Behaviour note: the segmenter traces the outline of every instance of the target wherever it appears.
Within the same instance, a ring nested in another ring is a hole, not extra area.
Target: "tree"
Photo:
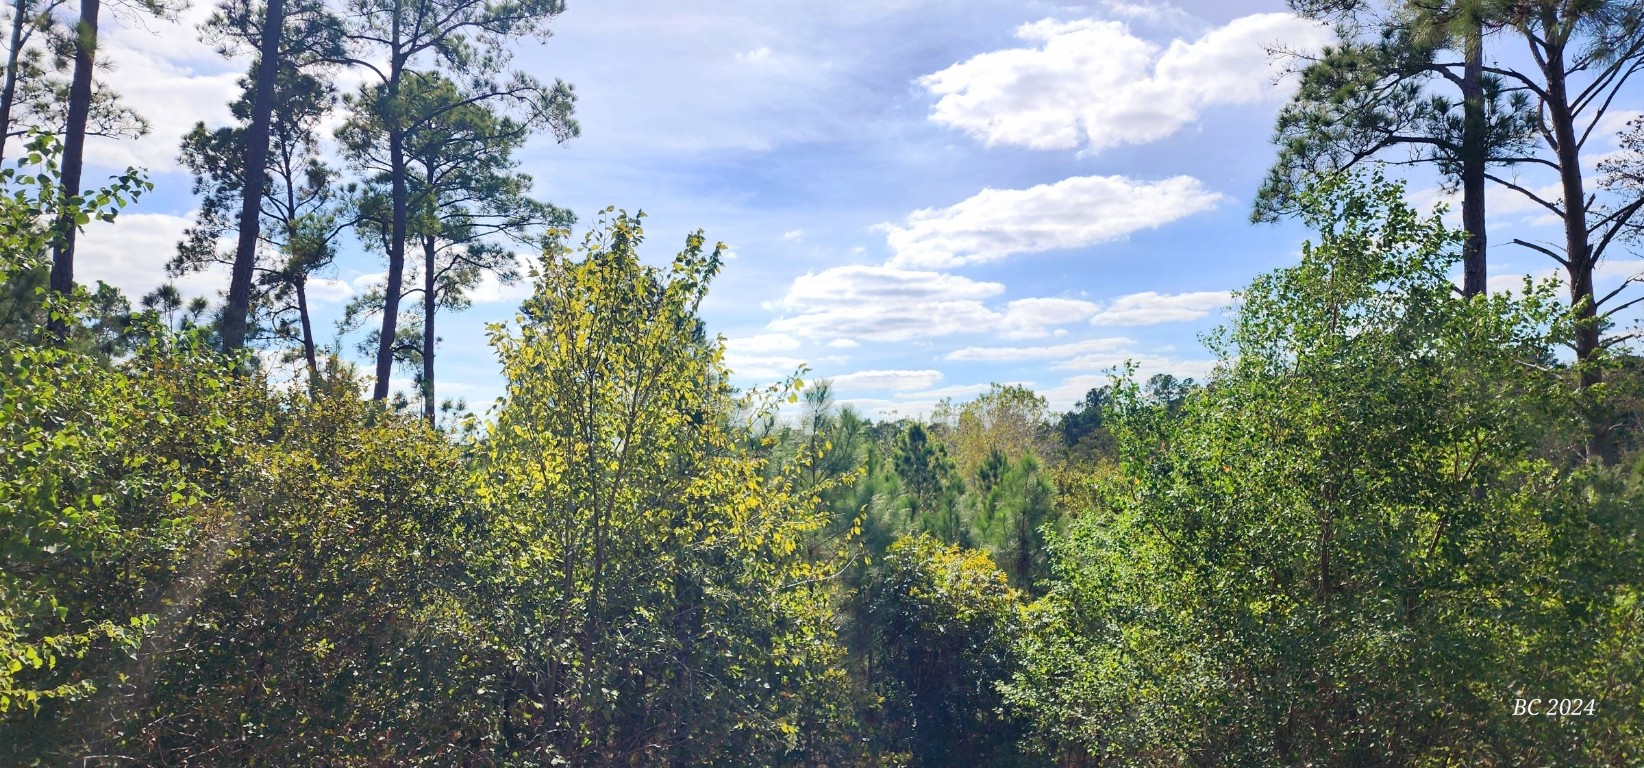
[[[1472,191],[1479,175],[1557,217],[1563,223],[1563,243],[1542,243],[1519,238],[1512,242],[1553,259],[1565,270],[1571,310],[1577,319],[1570,343],[1582,365],[1578,384],[1586,390],[1603,381],[1601,354],[1619,339],[1604,337],[1604,327],[1615,313],[1636,302],[1617,291],[1597,295],[1593,275],[1602,258],[1644,207],[1644,199],[1612,203],[1586,181],[1585,148],[1644,61],[1644,6],[1620,0],[1477,0],[1429,5],[1406,3],[1378,18],[1379,4],[1333,1],[1297,3],[1304,12],[1356,22],[1370,21],[1397,41],[1463,40],[1465,62],[1432,64],[1429,59],[1434,46],[1373,46],[1357,52],[1350,43],[1333,52],[1303,76],[1303,88],[1280,120],[1281,155],[1262,197],[1281,201],[1312,171],[1346,167],[1391,144],[1412,143],[1457,152],[1451,157],[1415,155],[1415,160],[1438,159],[1440,169],[1460,168]],[[1436,119],[1416,81],[1405,82],[1401,67],[1378,63],[1378,57],[1398,64],[1409,53],[1423,54],[1414,72],[1452,72],[1444,77],[1464,84],[1475,71],[1485,87],[1486,125],[1484,147],[1445,140],[1447,130],[1480,125],[1476,109],[1465,109],[1461,121]],[[1589,455],[1602,463],[1615,460],[1605,409],[1589,402]],[[1530,58],[1524,66],[1483,55],[1481,30],[1495,30],[1503,40],[1521,44]],[[1524,169],[1512,177],[1474,168],[1481,150],[1490,162]],[[1543,194],[1532,177],[1551,172],[1558,195]],[[1465,200],[1465,220],[1483,225],[1482,207]],[[1493,103],[1494,93],[1507,97],[1507,109]],[[1258,206],[1258,218],[1274,208]],[[1466,269],[1470,286],[1475,269]]]
[[[942,443],[932,441],[927,430],[921,423],[910,423],[898,436],[893,455],[893,465],[909,498],[910,513],[915,520],[932,511],[946,491],[953,466]]]
[[[83,195],[64,196],[59,182],[62,145],[50,135],[34,133],[24,147],[24,155],[15,166],[0,171],[0,238],[4,244],[4,290],[0,292],[0,339],[37,343],[40,333],[50,328],[61,344],[106,355],[122,351],[129,338],[126,333],[130,313],[121,311],[124,300],[116,291],[100,282],[94,294],[83,289],[63,295],[47,291],[52,249],[62,235],[56,224],[67,217],[85,226],[93,221],[113,222],[119,211],[153,187],[136,168],[110,179],[108,186]]]
[[[376,356],[375,400],[386,399],[399,336],[399,308],[412,214],[409,184],[412,174],[407,142],[422,123],[441,117],[443,110],[410,115],[404,101],[416,88],[407,84],[436,72],[464,82],[462,104],[486,102],[498,110],[518,110],[522,124],[549,128],[561,142],[580,132],[573,118],[574,93],[568,84],[546,85],[523,73],[503,74],[509,60],[503,41],[528,37],[547,38],[547,23],[564,10],[561,0],[350,0],[345,14],[344,38],[352,48],[347,62],[374,75],[376,79],[347,103],[358,114],[377,115],[380,132],[353,152],[353,162],[387,189],[385,253],[388,261],[381,329]]]
[[[250,95],[249,117],[243,148],[242,174],[245,179],[258,180],[263,177],[268,159],[272,113],[275,103],[276,80],[281,67],[280,52],[285,23],[285,0],[266,0],[264,20],[259,31],[260,42],[254,82]],[[243,349],[251,301],[251,285],[255,264],[264,193],[255,182],[242,184],[238,236],[222,323],[222,339],[225,351]]]
[[[868,629],[870,647],[857,650],[871,657],[876,679],[870,681],[882,694],[890,748],[908,755],[911,766],[1004,766],[1029,764],[1017,754],[1016,741],[1022,724],[1001,711],[1001,696],[994,686],[1014,674],[1015,661],[1010,638],[1022,630],[1019,594],[1011,589],[1005,576],[984,553],[964,550],[921,534],[893,542],[856,597],[856,612]]]
[[[507,284],[519,279],[515,256],[499,240],[540,247],[549,230],[567,229],[575,219],[569,212],[528,197],[532,177],[518,172],[513,155],[540,124],[541,112],[520,121],[494,111],[485,99],[473,100],[450,81],[434,73],[422,73],[407,82],[399,102],[400,116],[412,125],[405,139],[412,216],[407,234],[422,247],[421,285],[401,291],[401,300],[420,293],[422,300],[421,315],[412,330],[420,331],[421,343],[413,359],[419,361],[424,418],[435,422],[435,315],[439,308],[458,310],[468,306],[468,293],[487,275]],[[357,113],[338,133],[346,151],[357,157],[369,156],[385,122],[382,115]],[[392,236],[392,219],[385,220],[387,190],[378,189],[365,210],[376,214],[370,225],[371,241],[384,247]]]
[[[747,447],[751,431],[791,388],[736,395],[727,381],[721,344],[707,338],[696,312],[721,259],[697,233],[666,269],[641,264],[639,219],[618,213],[596,226],[575,256],[558,246],[545,256],[533,293],[512,326],[493,326],[491,334],[509,383],[488,431],[473,447],[487,539],[494,542],[479,589],[488,615],[497,616],[497,639],[486,657],[494,676],[480,702],[503,733],[498,757],[513,761],[616,765],[772,764],[805,758],[804,748],[842,742],[841,734],[801,731],[838,692],[827,581],[839,565],[808,560],[801,543],[827,523],[814,489],[799,490],[799,466],[767,472],[766,459]]]
[[[978,484],[980,501],[974,523],[978,543],[985,548],[1009,577],[1014,587],[1025,592],[1037,593],[1040,583],[1049,576],[1048,567],[1047,526],[1054,526],[1057,518],[1054,488],[1038,458],[1031,453],[1012,463],[998,453],[999,460],[986,466],[997,479],[988,484]]]
[[[67,113],[64,129],[64,144],[61,174],[62,194],[67,198],[81,195],[84,147],[91,113],[96,100],[93,91],[93,76],[101,0],[81,0],[78,21],[74,31],[74,65],[67,96]],[[53,259],[50,280],[50,289],[61,296],[72,293],[74,285],[74,255],[76,236],[83,222],[65,218],[58,222],[59,233],[53,245]],[[163,0],[136,0],[141,10],[159,15],[168,12]],[[54,324],[54,328],[59,335],[67,334],[67,328]]]
[[[1582,439],[1571,390],[1553,370],[1553,346],[1568,319],[1549,285],[1527,285],[1524,297],[1461,298],[1447,279],[1464,237],[1408,209],[1398,186],[1336,178],[1304,197],[1307,221],[1320,233],[1297,266],[1261,276],[1243,293],[1240,311],[1214,340],[1223,365],[1175,414],[1145,398],[1134,380],[1118,381],[1112,414],[1121,454],[1121,472],[1096,479],[1102,490],[1054,549],[1057,584],[1031,611],[1022,667],[1005,696],[1033,719],[1043,748],[1072,747],[1106,765],[1205,765],[1615,764],[1636,754],[1639,711],[1618,707],[1572,728],[1507,716],[1515,691],[1566,688],[1627,696],[1644,680],[1644,659],[1616,650],[1634,642],[1641,553],[1626,498],[1603,469],[1565,463]]]
[[[1604,325],[1614,313],[1637,302],[1637,298],[1606,307],[1621,294],[1620,289],[1599,297],[1594,290],[1594,274],[1598,264],[1644,206],[1644,197],[1609,206],[1587,187],[1584,149],[1633,75],[1644,69],[1644,8],[1633,2],[1574,0],[1546,0],[1532,4],[1507,4],[1501,12],[1508,26],[1527,45],[1535,69],[1518,70],[1495,66],[1486,69],[1531,94],[1539,105],[1539,133],[1546,152],[1535,161],[1556,173],[1559,198],[1549,199],[1516,182],[1497,180],[1562,219],[1564,231],[1563,247],[1517,239],[1513,242],[1548,256],[1564,266],[1575,323],[1572,346],[1581,365],[1580,384],[1586,390],[1602,381],[1601,353],[1617,339],[1603,339]],[[1588,453],[1601,462],[1615,461],[1615,447],[1603,409],[1590,408]]]
[[[963,477],[972,478],[993,449],[1000,449],[1011,459],[1042,451],[1047,424],[1048,402],[1023,385],[1002,385],[994,382],[987,392],[960,406],[945,436],[956,469]],[[935,417],[938,422],[945,420],[940,412]]]
[[[1488,166],[1518,162],[1535,130],[1535,116],[1526,97],[1484,70],[1484,38],[1501,23],[1492,15],[1492,0],[1446,0],[1439,2],[1373,2],[1366,0],[1292,0],[1291,7],[1307,17],[1337,22],[1343,40],[1301,69],[1301,87],[1280,113],[1274,138],[1281,152],[1258,193],[1253,219],[1272,220],[1295,209],[1297,194],[1313,174],[1347,169],[1399,147],[1409,151],[1408,164],[1435,164],[1449,185],[1461,189],[1463,226],[1470,236],[1463,253],[1463,294],[1470,296],[1485,292],[1487,274],[1485,204]],[[1431,85],[1441,82],[1456,89],[1460,102],[1432,93]],[[1446,60],[1452,50],[1460,53],[1459,61]]]
[[[68,0],[13,0],[10,6],[9,33],[4,79],[0,84],[0,136],[8,139],[22,137],[34,130],[61,134],[65,128],[68,85],[62,75],[74,62],[67,54],[74,46],[73,28],[65,26],[57,16]],[[148,126],[141,116],[120,104],[118,95],[103,84],[93,88],[87,119],[87,134],[96,136],[133,138],[146,134]],[[4,146],[0,146],[0,160],[5,157]]]
[[[310,279],[333,263],[338,238],[355,223],[352,186],[340,184],[338,172],[324,161],[318,129],[336,100],[332,88],[315,74],[292,66],[281,70],[274,94],[278,107],[271,122],[269,146],[273,162],[266,166],[260,195],[259,258],[254,264],[252,308],[276,336],[297,341],[310,378],[319,375],[319,363],[307,288]],[[202,122],[184,137],[181,160],[194,176],[194,191],[202,196],[196,218],[167,268],[170,274],[180,275],[218,265],[235,265],[239,252],[219,250],[218,243],[240,229],[240,205],[245,187],[244,148],[253,103],[254,85],[247,82],[247,89],[230,108],[243,125],[208,129]]]

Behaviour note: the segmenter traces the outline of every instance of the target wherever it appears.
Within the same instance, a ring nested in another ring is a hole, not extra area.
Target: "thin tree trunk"
[[[379,401],[387,399],[393,364],[395,341],[405,262],[405,248],[407,236],[407,166],[404,148],[404,137],[399,125],[398,110],[398,72],[391,74],[384,109],[389,134],[392,223],[388,247],[389,267],[385,289],[382,325],[376,360],[376,380],[372,398]]]
[[[77,30],[75,63],[70,88],[65,143],[61,175],[61,188],[65,197],[79,197],[86,131],[92,97],[92,81],[97,41],[100,0],[82,0]],[[74,262],[75,238],[78,228],[73,211],[65,211],[59,219],[50,278],[51,291],[62,296],[72,293],[74,286]],[[59,339],[67,335],[67,325],[60,319],[51,319],[48,324]]]
[[[319,375],[316,350],[308,301],[306,295],[306,275],[299,275],[296,281],[295,290],[298,303],[299,316],[305,361],[309,375],[311,393]]]
[[[1547,97],[1544,113],[1549,123],[1559,170],[1564,207],[1565,246],[1570,288],[1570,298],[1576,323],[1574,345],[1578,364],[1580,387],[1589,390],[1602,382],[1602,371],[1592,363],[1601,351],[1601,323],[1597,310],[1593,279],[1595,265],[1589,240],[1586,197],[1578,134],[1568,92],[1568,73],[1564,55],[1564,40],[1548,40],[1544,68]],[[1616,461],[1615,446],[1601,408],[1589,413],[1588,455],[1605,464]],[[1556,29],[1557,20],[1549,18],[1547,28]]]
[[[262,198],[265,191],[263,182],[268,156],[276,74],[280,65],[279,52],[283,32],[284,0],[266,0],[265,16],[261,32],[260,58],[257,71],[252,115],[247,134],[242,189],[242,206],[236,251],[222,324],[222,344],[225,351],[235,351],[244,347],[250,305],[252,280],[259,234]]]
[[[1468,236],[1463,249],[1464,275],[1463,294],[1470,297],[1485,293],[1487,280],[1486,186],[1487,128],[1483,82],[1482,25],[1475,23],[1468,29],[1465,44],[1466,59],[1462,81],[1464,101],[1464,122],[1461,152],[1461,178],[1463,190],[1462,211],[1463,227]]]
[[[423,300],[424,320],[422,346],[422,371],[423,411],[424,417],[430,426],[435,425],[435,395],[434,362],[436,301],[435,286],[436,237],[424,235],[423,240],[425,262]]]
[[[15,0],[13,8],[14,13],[10,33],[10,46],[7,59],[4,85],[0,89],[0,163],[4,160],[5,144],[6,138],[10,135],[11,117],[14,105],[16,86],[24,31],[28,9],[28,0]]]

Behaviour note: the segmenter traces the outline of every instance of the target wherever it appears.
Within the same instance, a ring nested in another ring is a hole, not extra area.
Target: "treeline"
[[[488,418],[448,431],[359,397],[364,382],[333,357],[310,386],[279,388],[216,349],[212,332],[149,323],[127,352],[8,341],[1,362],[3,612],[0,618],[0,741],[21,764],[632,765],[1627,765],[1644,756],[1640,590],[1644,577],[1644,432],[1638,428],[1644,371],[1630,356],[1611,361],[1620,463],[1590,462],[1579,372],[1555,353],[1575,322],[1547,282],[1517,296],[1461,297],[1449,279],[1465,236],[1407,208],[1398,185],[1340,176],[1303,197],[1316,237],[1298,265],[1257,278],[1212,343],[1221,360],[1206,382],[1120,376],[1064,415],[1022,386],[1004,386],[921,419],[874,421],[832,403],[825,381],[737,392],[697,309],[720,260],[697,234],[665,269],[643,265],[638,219],[609,213],[577,249],[549,249],[515,321],[492,330],[508,389]],[[1592,712],[1564,718],[1512,716],[1514,699],[1583,698]],[[92,298],[53,308],[71,326],[96,313]]]
[[[1488,156],[1483,164],[1549,167],[1577,191],[1594,165],[1580,147],[1640,61],[1638,6],[1628,3],[1296,4],[1342,23],[1346,42],[1304,67],[1301,90],[1280,118],[1281,155],[1258,210],[1300,217],[1315,232],[1296,265],[1255,278],[1208,341],[1219,362],[1204,382],[1123,372],[1060,415],[1027,387],[1001,386],[918,419],[873,420],[842,404],[825,380],[739,391],[699,308],[722,258],[698,233],[662,268],[642,260],[640,218],[608,209],[573,248],[569,213],[533,198],[512,156],[534,132],[574,136],[572,91],[509,71],[511,41],[544,33],[560,4],[439,1],[224,5],[208,27],[227,49],[257,52],[231,126],[198,126],[182,146],[203,203],[172,269],[228,268],[220,303],[161,288],[132,307],[116,289],[73,282],[75,234],[110,221],[152,187],[136,170],[81,190],[84,137],[140,133],[144,124],[94,79],[98,6],[17,2],[2,112],[17,155],[0,184],[0,763],[30,765],[1510,766],[1639,764],[1644,751],[1644,366],[1615,326],[1628,285],[1599,297],[1591,279],[1602,255],[1634,246],[1644,140],[1634,122],[1601,165],[1606,195],[1548,200],[1566,230],[1567,283],[1526,281],[1513,293],[1481,291],[1483,227],[1469,212],[1459,233],[1407,205],[1402,187],[1351,167],[1397,145],[1458,151],[1414,158],[1454,176],[1472,211],[1477,109],[1502,119],[1487,135],[1524,154]],[[491,412],[438,419],[433,389],[434,313],[459,307],[480,278],[520,278],[511,249],[530,246],[532,295],[490,334],[507,386]],[[366,334],[364,375],[317,338],[306,291],[350,236],[386,259],[387,280],[347,314]],[[1480,64],[1479,45],[1520,35],[1541,73]],[[253,352],[277,348],[303,361],[300,382],[274,382]],[[420,408],[387,397],[394,363],[420,369]],[[1578,716],[1516,716],[1518,699],[1581,699]],[[342,67],[368,74],[361,91],[334,92]],[[1559,109],[1593,121],[1571,145]],[[1460,103],[1430,96],[1449,83],[1464,89]],[[1557,73],[1592,79],[1575,97]]]

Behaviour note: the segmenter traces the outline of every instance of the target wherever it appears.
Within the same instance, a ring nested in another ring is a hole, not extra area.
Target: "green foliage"
[[[194,468],[219,456],[227,436],[211,435],[198,444],[174,432],[185,412],[207,414],[191,427],[222,427],[221,418],[209,418],[221,396],[222,363],[186,344],[164,354],[149,348],[114,371],[82,351],[7,344],[0,364],[0,554],[0,725],[22,744],[33,740],[43,729],[26,725],[49,700],[57,700],[52,715],[69,710],[63,705],[87,698],[107,676],[98,674],[135,648],[160,605],[156,593],[179,552],[192,542],[197,522],[190,512],[200,494]]]
[[[1011,460],[1033,453],[1043,453],[1044,436],[1048,427],[1048,401],[1023,385],[1003,385],[994,383],[987,392],[957,407],[946,401],[940,404],[932,420],[950,425],[945,441],[957,471],[963,477],[973,479],[992,451],[998,450]]]
[[[416,419],[384,413],[358,397],[360,381],[334,370],[310,398],[306,391],[265,396],[260,381],[234,388],[247,401],[213,434],[230,439],[231,448],[206,488],[212,501],[201,521],[208,531],[174,577],[172,611],[147,649],[155,660],[129,682],[137,710],[121,720],[127,745],[140,745],[152,761],[167,764],[450,764],[487,736],[488,724],[468,703],[481,695],[473,652],[475,620],[467,611],[462,585],[471,582],[470,561],[478,555],[472,499],[460,449]]]
[[[931,527],[945,529],[946,539],[952,541],[957,532],[954,522],[944,525],[936,521],[943,513],[951,508],[950,487],[953,465],[943,444],[933,440],[923,423],[910,423],[898,436],[892,456],[894,469],[907,495],[907,505],[911,519]]]
[[[1619,511],[1638,503],[1587,470],[1569,471],[1553,460],[1576,441],[1565,384],[1548,366],[1562,315],[1547,286],[1527,285],[1525,298],[1459,298],[1447,278],[1459,238],[1406,208],[1396,185],[1337,177],[1305,197],[1307,219],[1320,233],[1297,266],[1256,279],[1229,327],[1214,339],[1224,365],[1171,416],[1129,380],[1118,383],[1113,410],[1123,472],[1100,479],[1097,500],[1055,548],[1058,585],[1032,609],[1031,630],[1020,644],[1026,665],[1008,689],[1008,700],[1035,719],[1041,748],[1089,754],[1106,765],[1427,765],[1622,764],[1638,759],[1640,663],[1634,614],[1641,566],[1637,519]],[[1599,713],[1588,719],[1513,718],[1514,697],[1596,697]]]
[[[44,332],[48,317],[75,318],[66,341],[75,347],[106,356],[126,351],[133,340],[128,333],[131,322],[129,307],[114,289],[100,282],[94,292],[79,290],[72,297],[50,297],[46,289],[50,265],[49,250],[63,234],[52,226],[60,218],[80,227],[96,222],[112,223],[121,209],[153,187],[136,168],[112,178],[107,187],[82,194],[64,195],[59,178],[62,147],[52,135],[32,133],[14,167],[0,170],[0,305],[0,341],[37,341]]]
[[[1466,46],[1466,20],[1500,15],[1477,2],[1440,4],[1391,2],[1384,9],[1368,3],[1291,2],[1308,17],[1343,20],[1338,30],[1344,38],[1301,67],[1299,88],[1279,114],[1273,140],[1280,150],[1257,195],[1252,219],[1267,222],[1306,208],[1302,196],[1317,175],[1346,170],[1384,154],[1403,153],[1402,162],[1435,164],[1450,188],[1458,186],[1466,154],[1478,151],[1485,163],[1504,163],[1525,154],[1538,129],[1536,110],[1525,92],[1509,86],[1498,75],[1481,76],[1478,85],[1485,121],[1475,128],[1466,125],[1464,100],[1435,93],[1433,85],[1461,85],[1457,50]]]
[[[1055,502],[1055,490],[1048,473],[1036,457],[1030,454],[1013,463],[1003,461],[983,466],[996,468],[997,481],[980,490],[971,525],[975,540],[988,551],[998,565],[1009,575],[1012,585],[1024,591],[1034,591],[1036,584],[1049,576],[1046,527],[1055,525],[1058,518]]]
[[[800,466],[773,469],[747,445],[749,431],[785,392],[780,389],[737,398],[725,381],[722,346],[706,338],[695,312],[720,262],[720,249],[708,253],[698,233],[665,270],[641,264],[639,219],[618,212],[590,234],[577,258],[563,250],[550,251],[515,328],[496,326],[491,333],[510,383],[485,438],[474,446],[478,489],[491,543],[482,603],[495,623],[485,644],[496,686],[483,703],[492,709],[509,759],[564,760],[573,764],[776,765],[804,755],[820,760],[839,743],[828,704],[843,687],[829,617],[827,576],[839,566],[806,558],[801,545],[827,522],[813,488],[797,490]]]
[[[869,671],[869,682],[881,695],[882,738],[893,751],[907,755],[913,766],[1026,765],[1015,749],[1020,726],[1012,717],[1000,714],[1001,698],[995,686],[1016,671],[1011,641],[1022,629],[1019,594],[1009,587],[1006,577],[984,553],[962,550],[923,534],[895,541],[858,594],[856,612],[866,629],[867,641],[857,651]]]

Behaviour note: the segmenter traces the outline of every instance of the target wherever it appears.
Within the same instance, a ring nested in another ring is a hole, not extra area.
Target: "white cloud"
[[[826,345],[831,348],[848,349],[860,348],[860,343],[848,338],[835,338]]]
[[[535,260],[517,253],[513,258],[520,278],[510,283],[503,283],[495,273],[490,271],[483,272],[478,283],[469,291],[469,298],[475,304],[503,303],[515,306],[531,296],[534,290],[534,284],[529,277],[530,269],[536,265]]]
[[[782,238],[788,240],[799,240],[803,238],[805,234],[805,230],[801,229],[796,229],[783,233]]]
[[[1600,119],[1594,130],[1594,135],[1603,137],[1606,142],[1611,145],[1619,145],[1619,134],[1625,130],[1632,121],[1644,119],[1644,110],[1611,109]]]
[[[948,208],[918,210],[909,215],[904,225],[882,224],[893,255],[890,266],[937,268],[996,261],[1017,254],[1082,247],[1121,239],[1135,232],[1158,227],[1213,207],[1224,198],[1193,177],[1179,176],[1156,181],[1138,181],[1120,176],[1074,177],[1021,190],[998,190],[990,188]]]
[[[176,170],[179,140],[200,120],[212,126],[226,125],[231,119],[229,103],[239,91],[238,82],[250,60],[227,61],[200,39],[197,28],[215,9],[210,3],[195,3],[174,22],[124,14],[106,24],[99,45],[99,62],[108,62],[113,68],[99,75],[108,86],[121,95],[125,103],[149,121],[152,132],[138,140],[91,139],[87,144],[87,163],[107,167],[143,166],[156,171]]]
[[[1007,304],[1000,334],[1007,338],[1035,338],[1053,335],[1052,326],[1074,323],[1086,320],[1098,310],[1098,305],[1087,301],[1061,298],[1029,298],[1012,301]]]
[[[1208,291],[1177,294],[1165,294],[1149,291],[1119,297],[1105,306],[1090,319],[1090,324],[1098,326],[1132,326],[1196,320],[1207,316],[1214,310],[1227,306],[1232,299],[1229,291]]]
[[[929,389],[943,378],[943,372],[927,369],[925,370],[868,370],[828,377],[837,392],[886,390],[905,391]]]
[[[374,272],[357,275],[348,281],[354,291],[363,293],[382,286],[386,280],[386,272]]]
[[[944,358],[953,361],[1017,361],[1065,359],[1084,354],[1121,350],[1134,344],[1133,340],[1121,337],[1099,338],[1048,346],[1014,347],[965,347],[949,353]]]
[[[877,341],[899,341],[922,337],[940,336],[990,327],[999,317],[981,301],[1004,292],[1004,285],[936,272],[903,270],[887,266],[854,265],[835,267],[797,277],[784,297],[773,305],[788,314],[769,323],[771,330],[813,339],[851,337]]]
[[[173,279],[166,274],[165,265],[173,256],[191,218],[166,214],[122,213],[113,224],[92,223],[77,239],[75,274],[77,282],[90,286],[101,280],[121,289],[134,305],[145,294],[166,282],[174,282],[185,297],[201,295],[212,297],[226,288],[228,281],[227,268],[214,268]]]
[[[917,81],[938,99],[930,115],[936,122],[959,129],[989,145],[1013,145],[1045,150],[1086,148],[1093,151],[1162,139],[1198,119],[1204,108],[1220,104],[1242,104],[1279,100],[1289,89],[1282,62],[1270,60],[1268,48],[1278,46],[1301,51],[1318,50],[1334,38],[1325,26],[1289,14],[1273,13],[1241,17],[1190,42],[1178,39],[1164,47],[1134,35],[1123,22],[1086,19],[1066,22],[1048,19],[1020,26],[1016,37],[1032,46],[984,53]],[[1123,3],[1109,9],[1121,11],[1134,5]]]
[[[775,333],[765,333],[745,337],[727,338],[724,343],[727,351],[748,355],[753,355],[794,350],[801,346],[801,341],[785,334]]]
[[[1108,16],[1155,24],[1160,24],[1175,27],[1191,27],[1197,19],[1184,10],[1170,3],[1153,0],[1143,3],[1120,0],[1102,0],[1101,4]]]
[[[348,282],[336,279],[317,277],[310,277],[307,284],[307,289],[310,301],[318,303],[331,303],[340,302],[353,297],[355,292]]]
[[[1623,280],[1638,278],[1644,279],[1644,259],[1606,259],[1597,264],[1594,270],[1595,277],[1600,279]]]
[[[744,354],[739,354],[728,351],[724,358],[725,365],[737,376],[743,378],[767,380],[776,379],[792,375],[807,363],[802,359],[793,357]]]

